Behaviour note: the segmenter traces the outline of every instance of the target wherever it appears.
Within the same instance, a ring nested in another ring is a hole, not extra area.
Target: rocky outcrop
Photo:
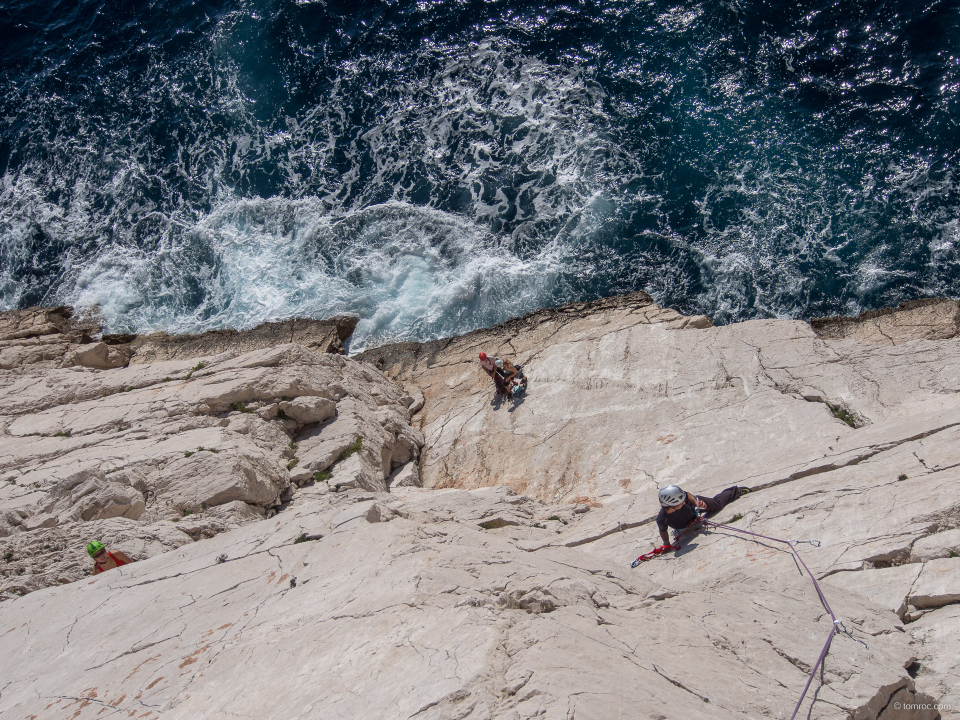
[[[960,335],[960,305],[959,301],[940,298],[907,301],[898,307],[866,312],[854,318],[840,317],[813,320],[810,324],[820,337],[827,339],[848,339],[866,343],[897,345],[917,339],[941,340],[954,338]]]
[[[70,307],[50,308],[31,308],[0,313],[0,371],[19,373],[66,367],[82,367],[104,370],[139,364],[178,360],[182,361],[226,353],[236,354],[274,347],[281,344],[294,344],[319,352],[344,354],[344,343],[352,333],[358,321],[357,316],[343,315],[328,320],[298,319],[264,323],[247,331],[217,330],[195,335],[171,335],[161,332],[141,336],[134,334],[102,334],[102,322],[95,311],[78,317]]]
[[[832,624],[814,589],[785,546],[722,529],[694,533],[681,548],[630,570],[630,561],[660,543],[653,520],[657,488],[670,482],[704,495],[737,483],[754,489],[714,518],[733,527],[794,541],[843,623],[800,711],[802,717],[894,720],[948,718],[958,707],[956,533],[960,528],[960,340],[922,328],[891,343],[822,335],[803,322],[758,321],[722,328],[660,308],[643,293],[541,312],[459,338],[382,348],[353,359],[291,345],[104,369],[27,366],[9,370],[0,383],[0,457],[7,598],[0,606],[0,637],[21,652],[0,658],[0,716],[40,718],[134,717],[387,718],[790,717]],[[475,360],[479,350],[519,361],[530,379],[526,398],[499,404]],[[83,542],[96,536],[140,561],[87,579]]]
[[[91,568],[83,548],[90,539],[100,539],[138,559],[271,515],[289,501],[295,488],[321,481],[324,487],[361,487],[372,491],[385,490],[392,472],[416,460],[423,441],[420,433],[409,425],[408,397],[378,372],[337,355],[316,352],[299,345],[285,344],[241,354],[232,351],[193,360],[165,361],[104,371],[76,367],[10,374],[0,378],[0,549],[3,558],[0,598],[7,599],[49,585],[82,578]]]
[[[105,345],[129,348],[131,365],[173,360],[192,359],[225,352],[246,352],[273,347],[282,344],[295,344],[318,352],[343,354],[344,344],[353,332],[359,319],[352,315],[342,315],[329,320],[296,319],[274,322],[263,323],[248,331],[216,330],[197,335],[170,335],[163,333],[155,333],[141,337],[121,335],[103,336]]]

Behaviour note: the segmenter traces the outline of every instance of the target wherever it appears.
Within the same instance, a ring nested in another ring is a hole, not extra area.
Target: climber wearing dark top
[[[656,520],[661,537],[665,545],[671,545],[667,529],[668,527],[678,530],[683,530],[699,516],[697,510],[708,516],[713,515],[718,512],[729,503],[749,492],[748,488],[734,486],[724,490],[712,498],[697,496],[682,490],[678,487],[671,485],[660,490],[658,494],[661,508]]]

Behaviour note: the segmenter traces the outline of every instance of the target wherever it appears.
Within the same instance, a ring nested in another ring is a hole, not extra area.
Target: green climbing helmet
[[[105,549],[105,546],[101,542],[97,541],[91,541],[87,546],[87,551],[92,559],[96,554]]]

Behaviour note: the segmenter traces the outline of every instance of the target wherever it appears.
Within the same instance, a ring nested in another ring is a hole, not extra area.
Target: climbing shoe
[[[737,498],[740,498],[750,493],[750,489],[745,487],[740,487],[742,488],[738,488]]]

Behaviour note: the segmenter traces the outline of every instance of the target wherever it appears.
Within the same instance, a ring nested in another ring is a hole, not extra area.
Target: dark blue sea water
[[[873,309],[923,295],[960,297],[960,127],[960,0],[597,2],[498,0],[356,2],[7,0],[0,9],[0,299],[3,308],[61,303],[100,308],[112,331],[185,330],[250,326],[266,319],[353,311],[362,316],[353,347],[455,334],[545,306],[645,288],[663,304],[722,323],[757,317],[808,317]]]

